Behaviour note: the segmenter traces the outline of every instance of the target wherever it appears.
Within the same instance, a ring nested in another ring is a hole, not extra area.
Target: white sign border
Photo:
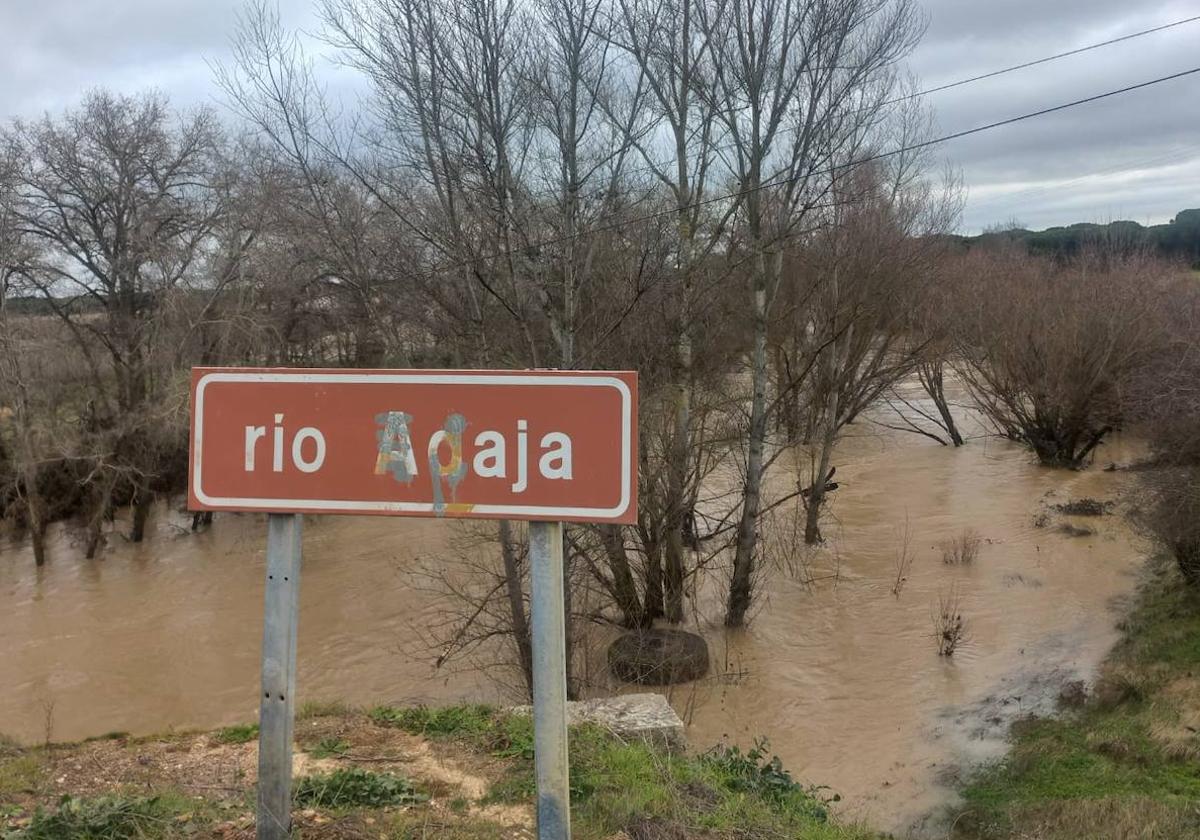
[[[316,384],[357,384],[361,383],[459,385],[566,385],[616,388],[622,399],[622,497],[614,508],[587,508],[473,504],[469,512],[489,516],[507,516],[570,520],[575,518],[594,519],[616,519],[628,510],[632,491],[632,396],[626,383],[617,377],[556,374],[420,373],[395,373],[265,372],[242,372],[220,371],[202,374],[196,385],[195,396],[191,487],[196,499],[204,505],[216,508],[265,511],[314,511],[323,513],[370,514],[397,513],[427,514],[439,518],[463,518],[458,514],[437,512],[433,503],[336,500],[259,499],[212,497],[202,491],[201,459],[203,447],[203,423],[204,393],[207,385],[219,382],[298,382]]]

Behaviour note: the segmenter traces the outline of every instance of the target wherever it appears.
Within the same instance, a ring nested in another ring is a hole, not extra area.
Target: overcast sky
[[[967,233],[1011,218],[1036,228],[1079,221],[1131,219],[1145,223],[1165,222],[1182,208],[1200,207],[1200,74],[944,145],[940,154],[961,171],[969,192],[962,227]],[[177,106],[218,102],[208,61],[224,59],[241,0],[0,0],[0,115],[28,117],[70,106],[93,85],[131,93],[152,85],[166,92]],[[1199,14],[1199,0],[925,0],[930,30],[910,63],[925,88]],[[952,132],[1200,66],[1200,21],[1085,54],[932,95],[940,133]],[[279,0],[285,23],[315,29],[311,0]]]

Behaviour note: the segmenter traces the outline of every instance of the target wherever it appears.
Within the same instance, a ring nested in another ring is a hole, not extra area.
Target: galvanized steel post
[[[534,521],[529,523],[531,591],[531,620],[533,671],[533,702],[537,796],[537,840],[570,840],[570,829],[565,624],[563,541],[563,523]]]
[[[286,840],[291,834],[291,787],[298,597],[302,547],[302,516],[290,514],[269,514],[260,708],[259,759],[257,812],[257,840]]]

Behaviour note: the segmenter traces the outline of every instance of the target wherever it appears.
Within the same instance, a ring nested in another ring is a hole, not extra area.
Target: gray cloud
[[[938,155],[961,170],[970,193],[962,224],[964,231],[1014,217],[1034,227],[1084,220],[1131,218],[1145,222],[1163,221],[1184,207],[1200,205],[1200,78],[1196,76],[946,144]],[[6,46],[0,53],[0,114],[30,117],[72,105],[88,87],[105,86],[126,92],[157,86],[182,107],[217,101],[208,62],[225,58],[236,13],[245,0],[4,0],[0,5],[0,29]],[[1132,4],[1124,0],[926,0],[930,30],[910,63],[925,88],[1197,14],[1196,4],[1177,0]],[[1200,65],[1200,22],[1086,54],[931,95],[940,133],[950,133]],[[281,0],[281,11],[289,26],[315,28],[312,0]]]
[[[945,144],[939,154],[961,170],[970,192],[962,226],[968,230],[1015,217],[1032,227],[1129,217],[1142,222],[1162,222],[1184,207],[1200,206],[1200,108],[1196,107],[1200,78],[1196,75]],[[1193,3],[1167,2],[1136,4],[1106,0],[1007,0],[1001,3],[932,0],[927,5],[931,18],[928,34],[911,63],[927,88],[998,68],[1038,58],[1195,15],[1199,11]],[[950,133],[1071,101],[1198,66],[1199,22],[929,96],[942,133]]]

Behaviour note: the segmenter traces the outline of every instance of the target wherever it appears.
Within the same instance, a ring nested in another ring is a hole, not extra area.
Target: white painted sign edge
[[[457,374],[384,374],[217,372],[203,375],[197,383],[196,390],[192,487],[197,499],[205,505],[267,511],[302,510],[361,512],[405,512],[434,514],[434,503],[336,500],[259,499],[212,497],[202,490],[201,456],[203,448],[203,421],[204,393],[208,384],[219,382],[298,382],[318,384],[380,384],[521,385],[559,385],[615,388],[622,397],[622,482],[620,503],[612,508],[585,508],[507,505],[474,505],[471,511],[483,514],[542,517],[546,519],[599,518],[614,518],[626,512],[631,498],[632,398],[628,386],[620,379],[608,376]]]

